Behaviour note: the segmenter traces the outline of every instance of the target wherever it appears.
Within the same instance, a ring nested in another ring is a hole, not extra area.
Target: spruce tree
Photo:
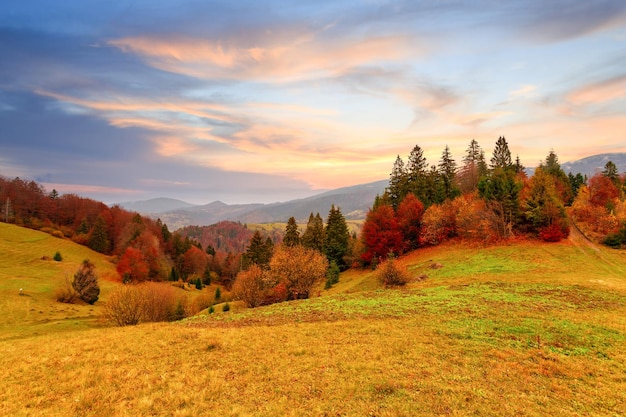
[[[408,191],[407,187],[408,183],[404,163],[401,157],[398,154],[390,175],[388,190],[392,205],[395,210]]]
[[[410,153],[406,168],[407,184],[407,193],[411,192],[417,196],[420,200],[425,198],[425,196],[428,180],[428,167],[426,159],[423,154],[423,150],[419,145],[415,145]]]
[[[502,136],[500,136],[497,141],[495,146],[491,160],[491,169],[502,168],[509,171],[513,166],[511,155],[506,139]]]
[[[444,199],[452,199],[460,194],[459,190],[456,184],[456,163],[452,157],[448,146],[446,145],[444,150],[438,167],[438,171],[441,181],[441,185]]]
[[[283,244],[288,247],[292,247],[296,246],[300,244],[300,234],[298,230],[298,226],[294,217],[293,216],[289,218],[286,228],[285,235],[283,240]]]
[[[315,216],[311,213],[304,233],[303,234],[301,240],[303,246],[319,251],[320,253],[324,253],[324,249],[325,233],[323,220],[318,212]]]
[[[325,232],[325,243],[324,247],[326,256],[329,262],[335,261],[341,270],[346,270],[346,264],[343,257],[347,254],[349,241],[349,231],[344,217],[339,207],[332,205],[328,217]]]

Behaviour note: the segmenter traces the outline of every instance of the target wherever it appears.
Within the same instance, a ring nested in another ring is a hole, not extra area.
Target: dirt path
[[[594,242],[584,235],[575,223],[570,220],[570,233],[568,240],[581,251],[583,255],[594,257],[601,261],[608,276],[612,276],[622,278],[626,277],[626,263],[618,256],[608,252],[612,250]]]

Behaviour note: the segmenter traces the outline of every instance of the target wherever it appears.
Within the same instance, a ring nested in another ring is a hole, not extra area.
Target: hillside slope
[[[96,325],[108,292],[116,285],[117,277],[114,266],[107,257],[68,240],[53,237],[49,234],[0,222],[0,339],[36,334],[47,333],[64,329],[82,329]],[[72,277],[84,259],[90,259],[96,266],[96,271],[100,278],[101,294],[100,300],[93,305],[63,304],[56,301],[54,291],[66,277]],[[60,263],[52,260],[57,251],[61,253],[63,259]]]
[[[259,308],[196,317],[180,323],[150,324],[121,329],[101,329],[0,342],[0,378],[4,383],[0,413],[19,416],[25,410],[40,415],[207,415],[248,415],[261,416],[378,415],[382,416],[471,415],[495,416],[508,415],[620,415],[626,406],[626,252],[595,246],[576,233],[563,243],[518,242],[482,248],[458,242],[417,250],[400,260],[416,279],[403,289],[381,289],[372,270],[348,271],[330,291],[319,290],[321,296]],[[39,353],[24,359],[23,352]]]

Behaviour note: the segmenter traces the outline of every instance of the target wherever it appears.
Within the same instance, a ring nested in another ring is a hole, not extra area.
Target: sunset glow
[[[398,154],[405,158],[414,145],[421,145],[430,164],[436,164],[446,144],[459,163],[471,139],[476,139],[489,156],[497,137],[504,135],[525,166],[535,166],[553,148],[563,162],[605,152],[626,152],[626,4],[622,1],[575,2],[567,1],[472,2],[454,1],[267,2],[115,1],[94,5],[87,2],[9,1],[0,4],[0,170],[0,176],[33,178],[64,192],[76,192],[111,203],[166,196],[201,204],[220,199],[229,203],[281,201],[308,196],[322,190],[386,179]]]

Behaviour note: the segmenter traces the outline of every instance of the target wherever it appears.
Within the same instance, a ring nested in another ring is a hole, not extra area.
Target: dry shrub
[[[203,293],[197,296],[189,306],[189,315],[194,315],[208,308],[212,305],[215,297],[207,292],[203,292]]]
[[[107,320],[119,326],[134,325],[143,322],[170,321],[184,318],[188,313],[187,299],[177,294],[175,289],[170,284],[147,282],[137,285],[123,285],[118,287],[110,296],[105,307],[105,316]]]
[[[380,282],[387,287],[396,286],[402,286],[409,282],[410,278],[408,272],[404,266],[399,265],[393,257],[390,257],[379,266],[377,276]]]
[[[146,282],[145,284],[137,286],[141,293],[142,311],[142,322],[151,322],[170,321],[176,319],[177,312],[176,311],[182,303],[183,309],[186,304],[178,294],[175,288],[168,284],[157,283],[153,282]]]
[[[65,277],[62,283],[55,291],[55,297],[58,302],[67,303],[71,304],[75,302],[79,299],[79,295],[75,289],[73,288],[72,281],[69,276],[65,276]]]
[[[325,256],[324,256],[316,250],[301,246],[289,247],[280,246],[275,250],[270,263],[270,279],[275,282],[284,284],[291,299],[301,299],[308,298],[311,291],[315,284],[324,279],[328,268],[328,262]]]
[[[243,301],[248,307],[253,308],[262,305],[266,296],[266,290],[268,289],[267,272],[254,263],[248,270],[239,272],[233,285],[232,291],[234,298]]]

